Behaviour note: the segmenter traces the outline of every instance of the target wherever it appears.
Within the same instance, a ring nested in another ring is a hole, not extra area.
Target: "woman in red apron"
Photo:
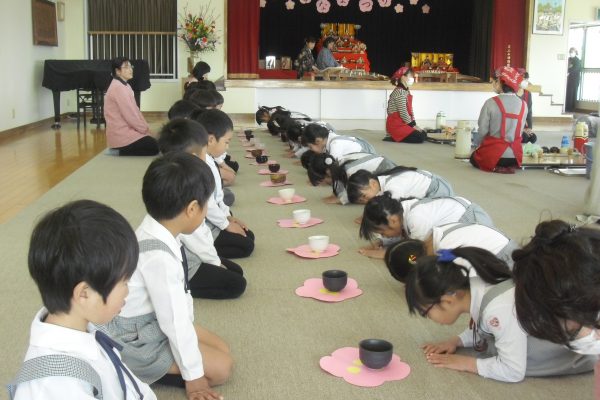
[[[524,127],[527,114],[527,105],[516,93],[523,78],[513,67],[503,67],[496,70],[493,85],[494,89],[499,95],[487,100],[482,107],[478,123],[480,145],[473,153],[470,160],[473,166],[484,171],[502,173],[514,173],[515,169],[521,166],[522,156],[521,133]]]
[[[387,141],[410,143],[422,143],[426,138],[426,133],[419,128],[416,124],[412,107],[412,95],[408,89],[414,82],[413,70],[408,67],[402,67],[393,74],[390,82],[396,87],[389,97],[387,110],[386,131],[389,134],[382,140]]]

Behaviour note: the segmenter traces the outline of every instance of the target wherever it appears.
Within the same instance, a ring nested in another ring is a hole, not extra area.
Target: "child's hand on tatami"
[[[439,354],[431,353],[426,355],[427,361],[436,367],[452,369],[455,370],[465,372],[477,373],[477,367],[476,358],[468,356],[459,355],[455,354]]]
[[[456,336],[446,341],[435,343],[429,343],[425,344],[421,347],[426,355],[433,354],[451,354],[455,353],[457,348],[462,346],[462,342],[458,336]]]
[[[370,258],[379,259],[384,259],[386,250],[382,247],[375,249],[369,246],[370,247],[365,247],[361,248],[358,250],[359,254],[366,256]]]
[[[357,217],[354,221],[355,223],[360,225],[362,222],[363,217],[361,216]]]
[[[233,217],[232,216],[230,221],[237,223],[240,227],[246,231],[248,230],[248,228],[246,224],[241,220],[237,218]]]
[[[205,376],[191,381],[186,381],[186,394],[188,400],[223,400],[223,396],[211,389]]]
[[[332,195],[324,198],[323,197],[323,202],[327,204],[340,204],[340,202],[336,195]]]

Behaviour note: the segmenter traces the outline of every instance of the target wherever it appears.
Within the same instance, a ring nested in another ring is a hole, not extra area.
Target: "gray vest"
[[[361,148],[360,152],[362,152],[372,154],[377,154],[377,152],[373,146],[370,143],[363,139],[358,137],[353,137],[345,136],[341,135],[336,137],[331,140],[330,145],[335,141],[349,141],[351,142],[360,144]]]

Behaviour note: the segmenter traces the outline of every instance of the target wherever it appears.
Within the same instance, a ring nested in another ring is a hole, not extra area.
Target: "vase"
[[[187,59],[187,70],[190,75],[199,57],[199,52],[191,51],[190,50],[190,55]]]

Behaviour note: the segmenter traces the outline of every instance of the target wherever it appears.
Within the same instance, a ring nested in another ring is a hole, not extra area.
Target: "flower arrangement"
[[[208,51],[215,51],[216,46],[219,42],[219,37],[216,31],[216,19],[210,9],[211,3],[201,6],[198,13],[194,15],[188,11],[187,6],[184,9],[184,14],[180,17],[179,38],[185,42],[192,56],[197,53]]]

